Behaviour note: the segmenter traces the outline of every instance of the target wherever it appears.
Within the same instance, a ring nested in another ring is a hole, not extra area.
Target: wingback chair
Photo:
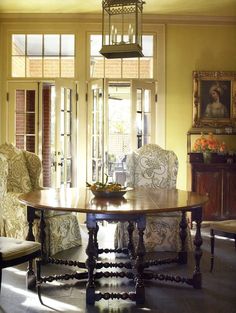
[[[127,157],[127,185],[131,187],[158,188],[166,188],[171,189],[176,188],[176,184],[178,169],[178,161],[177,157],[173,151],[165,150],[155,144],[147,144],[135,151]],[[181,218],[180,213],[172,213],[163,213],[156,215],[148,215],[146,222],[146,227],[144,235],[145,246],[147,252],[166,251],[181,251],[181,241],[179,237],[179,225]],[[120,223],[117,224],[115,236],[115,246],[118,248],[122,248],[127,247],[128,241],[128,233],[127,229],[128,223]],[[190,250],[192,246],[189,226],[187,229],[186,248]],[[134,242],[137,242],[137,230],[134,233]]]
[[[7,143],[0,146],[0,191],[2,196],[0,198],[0,205],[2,213],[2,225],[0,235],[3,236],[12,237],[20,239],[26,239],[28,229],[27,216],[27,210],[25,205],[19,203],[18,198],[20,194],[32,191],[40,188],[39,183],[39,179],[41,171],[41,162],[39,158],[36,154],[26,151],[18,149],[12,145]],[[81,245],[81,235],[77,216],[72,213],[64,212],[56,213],[52,211],[49,211],[45,213],[46,233],[45,247],[47,255],[53,255],[58,252],[76,246]],[[39,217],[34,220],[33,230],[36,241],[39,241]]]

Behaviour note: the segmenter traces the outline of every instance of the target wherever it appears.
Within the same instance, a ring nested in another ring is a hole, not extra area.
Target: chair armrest
[[[33,190],[38,189],[39,189],[39,180],[41,172],[41,169],[42,167],[40,158],[34,153],[28,152],[30,151],[23,151],[25,158],[26,162],[26,166],[27,166],[31,182]]]
[[[20,203],[18,199],[19,197],[22,193],[8,192],[7,192],[1,202],[1,204],[3,216],[4,219],[22,219],[26,220],[27,213],[26,206]]]
[[[0,154],[0,202],[2,197],[3,198],[7,191],[7,184],[8,168],[8,164],[7,160],[4,156]]]

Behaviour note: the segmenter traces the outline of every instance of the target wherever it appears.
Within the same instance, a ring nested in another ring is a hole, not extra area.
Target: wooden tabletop
[[[62,211],[66,211],[86,213],[128,214],[153,213],[179,211],[183,209],[188,209],[196,207],[203,206],[208,200],[207,196],[202,196],[197,193],[174,189],[170,190],[164,189],[154,189],[136,188],[126,193],[123,198],[95,198],[89,189],[85,188],[66,188],[64,189],[45,189],[26,193],[20,196],[19,201],[23,204],[39,209]]]

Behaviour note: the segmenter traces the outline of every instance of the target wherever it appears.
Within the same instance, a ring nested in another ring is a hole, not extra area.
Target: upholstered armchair
[[[0,146],[0,190],[2,197],[0,197],[0,205],[2,213],[2,219],[1,236],[13,237],[20,239],[26,239],[28,229],[27,216],[27,210],[25,206],[19,203],[18,198],[20,194],[34,190],[39,189],[39,179],[41,171],[41,162],[39,158],[36,154],[26,151],[18,149],[10,144],[4,144]],[[76,246],[81,245],[81,236],[77,216],[72,213],[64,212],[56,213],[52,211],[48,211],[45,215],[46,231],[46,236],[45,247],[48,255],[53,255],[58,252]],[[36,218],[34,221],[33,230],[36,241],[39,241],[39,219],[36,212]]]
[[[156,188],[167,188],[169,189],[176,188],[176,184],[178,169],[178,159],[174,152],[165,150],[155,144],[147,144],[135,151],[127,157],[127,185],[131,187]],[[179,237],[179,225],[181,218],[180,213],[172,212],[174,213],[162,213],[158,215],[148,215],[146,222],[146,227],[144,235],[145,246],[147,252],[166,251],[181,251],[181,241]],[[115,246],[118,248],[122,248],[127,247],[128,241],[128,233],[127,229],[128,223],[120,223],[117,224],[115,236]],[[190,250],[192,246],[190,231],[188,226],[187,231],[186,247]],[[137,242],[137,232],[135,229],[134,236],[134,242]]]

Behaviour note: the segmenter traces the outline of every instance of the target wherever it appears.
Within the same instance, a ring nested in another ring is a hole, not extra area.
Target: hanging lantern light
[[[109,59],[118,58],[124,58],[141,57],[143,56],[142,49],[142,14],[144,1],[140,0],[103,0],[102,5],[103,9],[102,16],[102,48],[100,52],[103,56]]]

